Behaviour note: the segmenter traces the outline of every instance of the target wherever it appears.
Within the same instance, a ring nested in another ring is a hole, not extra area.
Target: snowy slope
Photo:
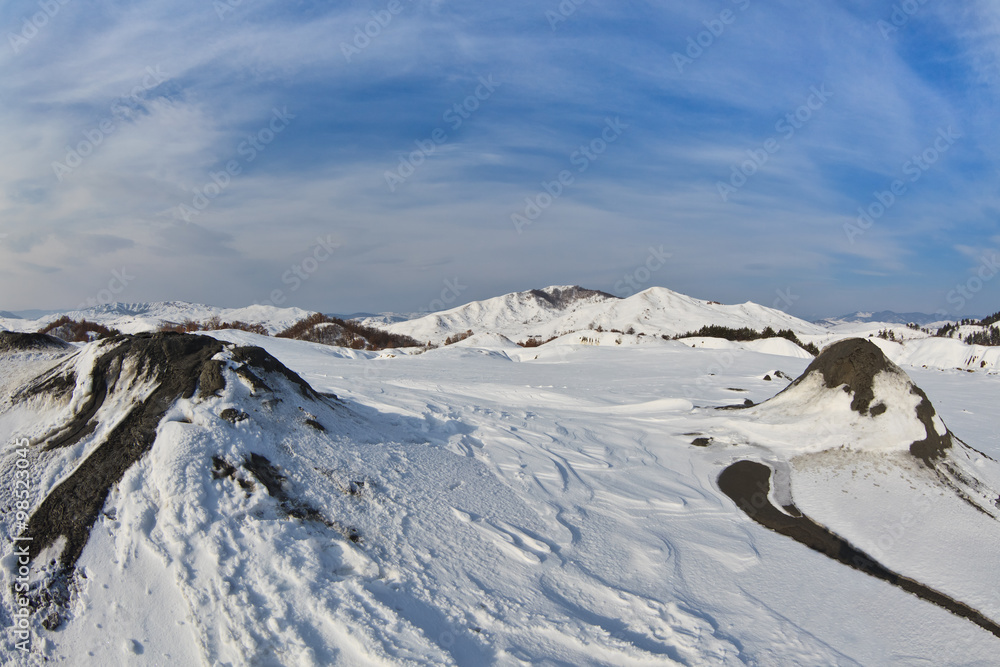
[[[909,367],[934,368],[944,370],[961,370],[990,373],[1000,372],[1000,347],[968,345],[956,338],[937,337],[901,326],[889,327],[897,340],[893,341],[878,338],[877,333],[889,326],[878,324],[874,330],[867,324],[854,325],[843,325],[833,328],[827,334],[802,336],[803,342],[812,342],[821,348],[839,341],[856,337],[868,339],[881,348],[886,355],[896,364]],[[982,331],[982,326],[973,329]]]
[[[661,287],[653,287],[623,300],[592,291],[583,297],[565,298],[566,293],[580,288],[550,287],[542,290],[517,293],[464,305],[453,309],[388,326],[390,331],[437,343],[452,335],[470,330],[475,332],[501,334],[517,342],[533,336],[545,339],[569,333],[594,329],[629,331],[651,335],[675,335],[697,330],[706,325],[713,324],[736,328],[749,327],[759,330],[769,326],[776,330],[791,329],[797,333],[822,335],[827,330],[776,310],[755,304],[727,305],[695,299]]]
[[[402,333],[423,341],[439,343],[449,336],[471,330],[480,333],[502,334],[508,337],[520,335],[524,336],[538,328],[546,330],[549,324],[569,314],[593,305],[616,301],[617,297],[600,292],[573,286],[556,286],[543,289],[508,294],[481,301],[476,301],[448,310],[389,325],[385,328],[394,333]]]
[[[676,340],[624,345],[551,344],[519,353],[500,337],[404,357],[374,354],[225,331],[215,360],[226,383],[213,395],[178,398],[166,411],[150,448],[113,486],[77,562],[78,576],[63,627],[51,632],[34,623],[32,646],[36,659],[95,664],[571,664],[575,665],[756,664],[991,664],[1000,639],[965,618],[768,530],[749,517],[718,486],[720,471],[745,458],[768,462],[791,480],[775,494],[790,494],[800,510],[863,545],[869,554],[995,617],[995,520],[973,508],[920,462],[904,467],[908,439],[920,436],[910,384],[895,370],[873,384],[873,401],[888,408],[874,419],[851,411],[852,395],[805,378],[771,401],[810,360],[743,350],[692,348]],[[120,376],[97,413],[101,426],[74,445],[45,452],[40,443],[94,394],[88,373],[110,349],[95,343],[81,348],[34,349],[3,354],[0,394],[7,396],[57,364],[74,371],[73,391],[0,406],[0,479],[10,482],[18,437],[32,437],[32,507],[70,476],[144,394],[154,391],[157,380],[124,356]],[[996,375],[918,371],[920,382],[959,436],[1000,459],[994,416],[1000,381]],[[955,469],[995,490],[994,463],[957,446]],[[262,355],[236,351],[260,344],[323,396],[310,394]],[[8,591],[13,552],[4,540],[1,557]],[[10,641],[1,648],[3,662],[24,663]],[[746,400],[761,404],[749,410],[714,410]],[[5,594],[0,617],[8,625],[13,601]],[[3,513],[3,531],[12,536],[11,514]],[[965,485],[971,501],[986,497]],[[927,514],[923,497],[940,506]]]
[[[898,364],[950,370],[954,369],[992,373],[1000,372],[1000,347],[990,347],[979,345],[968,345],[958,340],[947,338],[927,338],[899,343],[877,339],[872,339],[884,352],[888,357]]]

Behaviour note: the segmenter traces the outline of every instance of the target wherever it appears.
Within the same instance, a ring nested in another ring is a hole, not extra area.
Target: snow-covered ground
[[[801,447],[782,448],[782,419],[773,411],[716,411],[713,407],[770,399],[804,371],[811,359],[663,340],[639,345],[552,344],[527,350],[493,336],[416,355],[367,353],[229,331],[217,338],[266,348],[319,391],[337,394],[343,404],[305,401],[286,389],[277,405],[232,376],[220,397],[181,400],[160,427],[153,450],[125,474],[97,523],[79,562],[84,578],[68,624],[54,632],[35,630],[33,656],[58,664],[454,664],[647,665],[682,664],[993,664],[1000,639],[945,610],[756,525],[718,489],[719,472],[739,458],[786,462],[806,451],[823,410],[795,423]],[[913,472],[901,476],[873,451],[863,457],[801,467],[794,495],[803,511],[850,531],[902,571],[929,581],[996,619],[1000,615],[994,582],[996,522],[953,503],[920,513],[937,488]],[[1000,458],[995,414],[1000,378],[994,374],[906,368],[956,435],[986,454]],[[324,524],[290,518],[259,483],[246,492],[238,481],[255,481],[238,463],[252,453],[264,455],[289,478],[285,488],[363,538],[357,544]],[[8,469],[13,439],[40,430],[64,408],[38,405],[33,420],[16,410],[0,421]],[[42,456],[34,473],[37,486],[50,488],[69,468]],[[234,476],[212,477],[213,455],[235,464]],[[250,419],[232,424],[217,417],[224,407],[244,411]],[[902,443],[913,424],[891,411]],[[9,590],[12,554],[5,542],[5,590]],[[7,629],[3,661],[18,661]],[[305,412],[327,429],[302,428]],[[691,445],[697,437],[713,438],[708,448]],[[11,614],[9,594],[4,601],[4,625]]]

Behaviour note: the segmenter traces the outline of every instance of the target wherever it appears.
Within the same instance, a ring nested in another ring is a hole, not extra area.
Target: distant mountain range
[[[830,328],[854,324],[926,325],[943,320],[939,314],[861,311],[812,323],[752,302],[735,305],[697,299],[657,286],[626,298],[577,286],[552,286],[471,302],[448,310],[431,313],[367,313],[339,314],[335,316],[435,344],[470,330],[478,334],[501,335],[518,342],[530,338],[545,340],[570,333],[598,330],[641,333],[650,336],[672,336],[696,331],[707,325],[757,329],[790,329],[798,335],[810,336],[828,334]],[[131,303],[111,303],[74,311],[0,311],[0,329],[34,332],[60,316],[87,320],[128,333],[155,330],[164,324],[175,324],[190,320],[203,323],[215,317],[225,322],[239,321],[263,325],[272,335],[312,314],[304,309],[256,305],[240,308],[223,308],[180,301]]]
[[[602,292],[574,286],[555,286],[542,289],[513,293],[465,305],[386,326],[389,331],[437,344],[452,336],[466,332],[498,334],[517,340],[533,337],[545,339],[586,330],[620,331],[655,336],[666,335],[670,336],[696,331],[707,325],[718,325],[735,328],[747,327],[758,330],[770,327],[776,330],[789,329],[798,334],[825,334],[825,328],[774,309],[751,303],[729,305],[692,298],[661,287],[654,287],[624,299]]]
[[[352,320],[368,326],[378,327],[383,328],[387,325],[410,320],[415,319],[422,316],[427,313],[395,313],[391,312],[377,313],[360,312],[350,314],[326,313],[326,315],[346,320]]]
[[[860,323],[874,323],[903,324],[914,323],[922,326],[933,323],[945,321],[949,319],[941,314],[930,314],[918,312],[899,313],[889,310],[877,311],[879,312],[859,311],[854,313],[816,321],[816,323],[825,326],[836,326],[841,324]]]
[[[28,311],[0,314],[0,328],[15,331],[35,331],[61,316],[67,316],[75,320],[85,319],[127,333],[135,333],[155,330],[164,324],[178,324],[190,320],[202,323],[215,317],[225,322],[240,321],[253,324],[263,324],[272,336],[311,314],[310,312],[299,308],[278,308],[273,306],[255,305],[242,308],[222,308],[179,301],[166,302],[110,303],[79,310],[63,311]],[[43,313],[35,317],[30,316],[36,313]]]

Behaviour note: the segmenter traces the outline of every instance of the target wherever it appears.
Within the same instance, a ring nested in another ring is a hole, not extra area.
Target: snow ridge
[[[695,331],[710,323],[735,328],[749,327],[759,330],[770,327],[776,330],[790,329],[799,334],[821,334],[827,332],[823,328],[779,311],[752,303],[729,305],[695,299],[661,287],[653,287],[623,300],[601,292],[575,287],[557,286],[538,290],[514,293],[468,304],[413,320],[391,324],[387,328],[395,333],[402,333],[423,341],[439,343],[449,336],[471,330],[477,333],[499,334],[516,341],[531,337],[546,339],[571,333],[595,329],[630,331],[657,336],[665,334],[669,336]]]

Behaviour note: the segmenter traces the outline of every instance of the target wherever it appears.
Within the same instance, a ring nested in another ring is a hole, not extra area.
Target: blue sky
[[[995,2],[763,2],[759,0],[451,3],[444,0],[378,0],[351,2],[18,0],[0,3],[0,285],[0,309],[64,308],[95,301],[187,300],[226,306],[271,302],[330,312],[415,311],[554,284],[578,284],[622,295],[653,285],[724,302],[754,301],[805,317],[834,315],[859,309],[985,314],[1000,310],[1000,281],[992,259],[1000,253],[998,86],[1000,79],[1000,9]]]

